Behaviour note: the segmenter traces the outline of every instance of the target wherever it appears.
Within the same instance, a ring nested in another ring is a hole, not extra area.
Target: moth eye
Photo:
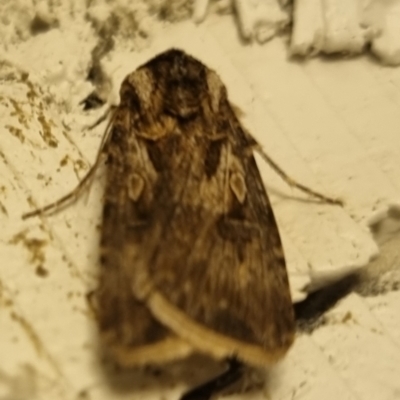
[[[131,200],[136,201],[139,199],[143,191],[145,184],[145,182],[143,178],[138,174],[135,173],[131,175],[131,176],[128,188],[128,195]]]
[[[235,195],[238,201],[242,204],[244,201],[246,197],[247,190],[243,175],[241,173],[237,172],[233,172],[230,176],[229,184],[231,189]]]

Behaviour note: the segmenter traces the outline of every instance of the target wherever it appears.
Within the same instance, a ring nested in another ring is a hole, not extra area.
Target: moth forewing
[[[156,320],[145,306],[134,297],[125,273],[119,270],[119,264],[114,262],[111,254],[103,254],[103,264],[108,269],[101,271],[99,288],[94,292],[96,303],[95,312],[97,316],[100,330],[100,335],[106,354],[114,360],[120,367],[128,367],[141,366],[149,364],[160,364],[187,357],[195,350],[190,345],[171,332]],[[111,256],[109,260],[104,259]]]

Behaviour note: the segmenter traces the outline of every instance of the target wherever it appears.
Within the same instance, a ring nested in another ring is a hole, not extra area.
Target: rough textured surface
[[[210,374],[211,366],[204,360],[194,360],[195,370],[176,365],[162,371],[116,372],[102,365],[97,347],[96,325],[86,299],[86,293],[96,287],[98,266],[98,227],[102,205],[101,170],[87,196],[50,218],[21,221],[20,214],[58,198],[73,188],[96,157],[105,125],[92,130],[86,129],[103,114],[104,108],[84,113],[79,103],[96,88],[86,78],[93,64],[92,50],[99,44],[98,34],[84,17],[65,20],[60,10],[59,28],[48,18],[49,29],[40,32],[16,35],[3,50],[0,74],[1,96],[0,171],[1,258],[0,275],[0,396],[6,399],[77,399],[86,396],[95,399],[176,399],[183,388],[200,382]],[[118,39],[100,63],[108,83],[107,99],[115,99],[123,78],[146,60],[173,45],[185,49],[222,75],[232,100],[243,112],[242,122],[287,173],[298,180],[328,195],[343,197],[344,209],[302,201],[307,197],[290,188],[262,163],[258,163],[268,190],[281,234],[294,294],[299,299],[302,287],[314,276],[366,265],[372,256],[382,252],[384,263],[398,270],[397,230],[388,230],[385,244],[375,238],[367,227],[372,215],[377,220],[396,219],[395,207],[400,195],[399,134],[400,70],[381,67],[365,58],[346,60],[311,60],[304,64],[287,62],[287,46],[278,39],[264,47],[240,45],[232,19],[209,17],[200,29],[186,23],[167,28],[156,25],[149,29],[158,40],[140,37],[135,40]],[[273,399],[374,399],[396,400],[398,396],[400,322],[398,310],[399,293],[389,285],[397,278],[395,273],[385,274],[384,291],[373,297],[362,297],[357,294],[345,299],[329,314],[324,326],[310,335],[300,335],[285,360],[268,374],[265,389]],[[231,398],[264,398],[260,390]],[[376,268],[386,268],[377,258]],[[383,348],[387,358],[374,350]],[[3,13],[5,19],[13,14]],[[72,15],[80,15],[77,8]]]

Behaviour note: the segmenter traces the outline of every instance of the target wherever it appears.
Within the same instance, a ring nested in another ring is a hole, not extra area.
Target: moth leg
[[[329,204],[338,205],[343,206],[343,201],[339,199],[330,198],[311,189],[299,183],[290,177],[259,147],[254,148],[258,153],[271,167],[289,186],[294,187],[320,200]]]
[[[93,129],[107,119],[111,112],[112,114],[117,108],[117,106],[112,105],[108,107],[107,108],[103,114],[92,124],[88,126],[88,130],[92,130]],[[106,129],[108,132],[108,130],[110,126],[110,122],[109,122]],[[111,121],[113,121],[113,115],[111,118]],[[84,102],[86,100],[83,100],[80,104]]]
[[[187,392],[182,396],[180,400],[209,400],[216,393],[220,392],[231,385],[235,383],[242,378],[244,370],[244,365],[236,359],[229,359],[228,362],[229,364],[228,368],[225,372],[211,380],[204,383]]]
[[[103,136],[101,144],[95,162],[84,177],[73,190],[57,200],[45,206],[24,214],[22,215],[22,219],[27,219],[39,215],[46,213],[50,213],[54,212],[63,207],[67,205],[67,203],[77,199],[80,194],[85,190],[87,185],[91,182],[98,167],[101,161],[103,154],[105,154],[108,142],[111,135],[111,126],[114,121],[116,113],[114,112],[110,119]],[[98,123],[102,122],[102,116],[97,122],[88,129],[93,129]],[[109,109],[106,115],[113,110]]]
[[[55,201],[43,207],[37,209],[33,211],[22,214],[22,219],[27,219],[39,215],[46,213],[50,214],[50,213],[54,212],[64,206],[69,202],[73,200],[73,199],[77,199],[79,194],[83,192],[87,183],[91,180],[93,176],[97,166],[97,162],[96,162],[82,180],[78,184],[74,189],[62,197]]]

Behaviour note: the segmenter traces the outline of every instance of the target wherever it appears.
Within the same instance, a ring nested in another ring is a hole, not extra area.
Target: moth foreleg
[[[24,214],[22,215],[22,219],[27,219],[44,213],[49,214],[55,212],[65,206],[70,202],[76,200],[79,196],[86,188],[93,178],[100,163],[103,155],[107,153],[107,147],[111,134],[111,130],[115,117],[115,107],[110,107],[103,116],[87,129],[91,130],[100,123],[108,116],[110,112],[113,112],[105,130],[95,162],[90,168],[84,177],[73,190],[57,200],[45,206]]]

